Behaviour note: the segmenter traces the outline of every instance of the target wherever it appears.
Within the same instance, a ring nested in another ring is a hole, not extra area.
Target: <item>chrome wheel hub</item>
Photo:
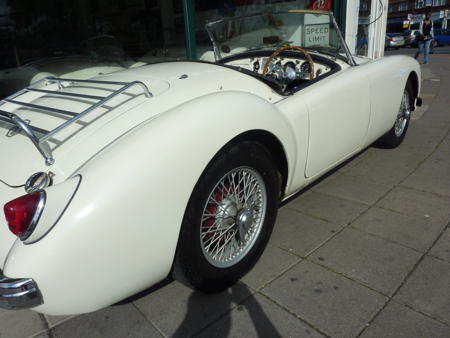
[[[253,212],[249,209],[245,208],[240,211],[239,212],[236,218],[236,224],[238,227],[242,227],[244,229],[248,229],[251,225],[253,222]]]
[[[223,268],[231,266],[237,263],[251,250],[261,230],[265,217],[267,198],[264,181],[258,172],[248,167],[239,167],[229,172],[221,178],[209,195],[203,211],[200,235],[201,248],[205,257],[213,266]]]
[[[399,137],[404,133],[406,126],[411,114],[410,103],[409,95],[407,90],[405,90],[402,99],[400,107],[394,127],[395,134],[398,138]]]

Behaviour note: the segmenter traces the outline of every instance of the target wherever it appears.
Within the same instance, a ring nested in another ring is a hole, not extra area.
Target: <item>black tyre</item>
[[[413,107],[414,103],[413,89],[411,84],[412,83],[408,81],[403,94],[399,110],[393,127],[376,142],[375,145],[382,148],[395,148],[401,144],[406,134],[409,124],[411,116],[411,107]]]
[[[181,271],[187,281],[197,290],[207,292],[220,291],[232,285],[251,269],[260,257],[269,239],[274,225],[279,204],[280,187],[272,156],[261,143],[246,141],[231,146],[221,152],[211,161],[194,188],[185,213],[178,243],[176,264],[177,270]]]

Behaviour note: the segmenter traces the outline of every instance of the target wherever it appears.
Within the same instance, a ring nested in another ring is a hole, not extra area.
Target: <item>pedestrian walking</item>
[[[429,61],[430,46],[434,37],[433,26],[433,22],[431,19],[431,13],[427,12],[424,20],[420,23],[419,34],[417,35],[418,43],[418,50],[415,55],[416,60],[422,52],[424,56],[423,59],[423,64],[427,64]]]

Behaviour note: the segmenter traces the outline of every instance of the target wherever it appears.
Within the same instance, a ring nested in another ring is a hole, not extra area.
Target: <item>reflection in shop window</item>
[[[0,0],[0,43],[2,47],[0,51],[0,99],[45,76],[69,77],[79,79],[83,79],[149,63],[170,59],[185,58],[186,53],[183,18],[181,7],[181,0],[166,1],[150,0],[44,0],[40,1],[18,0]]]
[[[358,15],[358,27],[357,36],[356,51],[356,55],[364,56],[368,56],[368,41],[369,28],[368,24],[370,23],[370,16],[371,0],[364,0],[361,4]]]
[[[21,0],[0,0],[0,99],[28,85],[32,82],[50,76],[84,79],[150,63],[168,60],[186,59],[186,41],[182,0],[43,0],[39,1]],[[228,16],[238,16],[264,12],[276,12],[294,9],[312,9],[322,5],[326,9],[331,8],[332,0],[195,0],[195,36],[199,56],[212,49],[211,42],[204,28],[206,23]]]
[[[426,7],[425,6],[425,1],[423,0],[416,0],[415,3],[415,8],[417,9]]]
[[[433,6],[437,7],[438,6],[445,6],[446,4],[446,0],[433,0]]]
[[[399,3],[398,7],[398,11],[404,11],[408,9],[408,3],[406,2],[403,2]]]

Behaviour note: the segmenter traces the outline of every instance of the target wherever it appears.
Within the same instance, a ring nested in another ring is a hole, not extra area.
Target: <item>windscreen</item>
[[[229,18],[207,24],[207,29],[214,46],[216,59],[220,59],[247,51],[286,46],[296,46],[336,56],[347,57],[344,43],[332,17],[328,12],[296,11],[277,13],[265,13],[241,17]]]

